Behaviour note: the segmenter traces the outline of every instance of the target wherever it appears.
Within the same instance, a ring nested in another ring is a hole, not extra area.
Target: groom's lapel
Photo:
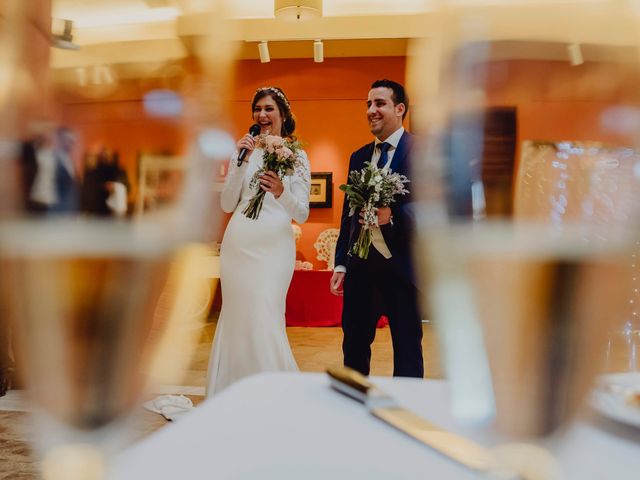
[[[357,166],[354,166],[354,169],[360,170],[365,168],[365,162],[371,161],[375,146],[375,141],[367,145],[366,144],[366,148],[363,148],[357,158]],[[351,218],[352,226],[353,231],[359,231],[360,226],[359,221],[359,216],[354,214]]]
[[[370,162],[372,158],[374,151],[375,146],[375,142],[371,142],[367,147],[364,152],[363,156],[361,160],[361,167],[359,168],[364,168],[364,163],[366,162]]]
[[[409,152],[410,146],[410,134],[404,132],[399,142],[395,153],[392,160],[390,167],[393,172],[397,172],[402,170],[406,158]]]

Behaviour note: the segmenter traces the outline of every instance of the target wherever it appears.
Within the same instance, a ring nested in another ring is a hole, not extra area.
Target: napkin
[[[170,421],[174,421],[179,419],[186,413],[193,409],[193,404],[191,400],[183,395],[161,395],[150,401],[144,403],[144,408],[149,411],[162,415],[166,419]]]

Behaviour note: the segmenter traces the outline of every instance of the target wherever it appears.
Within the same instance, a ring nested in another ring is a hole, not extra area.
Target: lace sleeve
[[[243,182],[244,177],[246,173],[248,162],[243,162],[239,168],[237,165],[237,161],[238,153],[236,152],[230,160],[229,167],[221,197],[221,207],[224,212],[228,213],[232,213],[235,209],[240,199]]]
[[[296,165],[290,183],[290,188],[286,188],[277,200],[285,209],[289,214],[293,220],[300,224],[305,222],[308,218],[309,212],[310,176],[310,165],[306,154],[302,149],[299,153]]]
[[[310,166],[308,158],[305,151],[301,150],[299,153],[298,160],[294,171],[294,175],[301,181],[310,189]],[[308,194],[307,199],[308,201]]]

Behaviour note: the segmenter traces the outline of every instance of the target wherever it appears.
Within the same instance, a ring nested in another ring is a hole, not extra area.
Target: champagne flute
[[[448,4],[440,8],[431,37],[417,50],[408,73],[417,108],[413,120],[427,140],[413,162],[417,220],[416,250],[425,297],[441,339],[446,372],[451,384],[453,413],[461,422],[488,425],[508,438],[550,439],[575,416],[598,371],[611,321],[622,318],[629,275],[627,257],[635,241],[639,189],[637,139],[632,123],[637,116],[634,91],[628,75],[638,63],[636,29],[625,3],[592,4],[587,6],[552,5],[547,2],[512,2],[508,5],[465,6]],[[532,470],[542,471],[547,467],[537,464]],[[604,22],[610,27],[605,31],[598,27]]]
[[[174,380],[189,357],[174,354],[181,349],[191,351],[185,331],[193,331],[193,323],[204,319],[184,318],[190,293],[200,290],[202,279],[195,271],[206,250],[200,244],[219,219],[214,190],[215,176],[221,161],[228,159],[235,143],[222,128],[231,58],[220,27],[223,17],[217,10],[219,2],[200,2],[201,14],[211,16],[211,33],[194,39],[192,52],[200,62],[197,76],[201,81],[195,92],[192,84],[175,84],[171,95],[162,99],[186,105],[184,111],[158,127],[157,109],[153,109],[154,94],[163,82],[150,79],[143,111],[133,113],[131,121],[142,119],[190,145],[181,164],[181,173],[171,174],[165,203],[155,211],[146,212],[134,221],[120,218],[98,219],[75,215],[21,215],[16,204],[4,209],[0,229],[0,253],[2,297],[16,323],[29,394],[36,410],[34,446],[42,456],[43,478],[102,480],[108,473],[108,456],[119,449],[130,435],[133,415],[150,380]],[[113,94],[118,84],[114,73],[115,84],[101,89],[94,85],[83,91],[83,85],[63,83],[61,96],[92,99]],[[22,2],[9,1],[8,23],[29,30],[29,11]],[[92,130],[72,108],[64,120],[86,132]],[[10,75],[25,68],[24,59],[14,55],[4,62]],[[3,119],[17,117],[21,110],[20,102],[2,104]],[[4,141],[13,144],[20,133],[15,122],[2,131]],[[13,29],[2,38],[14,46],[20,38]],[[2,159],[8,167],[20,163],[15,152]],[[145,146],[141,144],[125,146],[140,151]],[[26,101],[33,101],[34,92],[24,95]],[[161,308],[155,307],[162,296]],[[108,129],[102,133],[109,140]]]

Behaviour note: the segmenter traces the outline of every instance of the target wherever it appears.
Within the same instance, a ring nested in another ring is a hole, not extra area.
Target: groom
[[[422,336],[421,316],[417,304],[417,291],[414,277],[410,242],[413,229],[413,220],[411,212],[411,194],[397,197],[390,207],[379,208],[377,212],[379,228],[372,230],[373,241],[367,259],[347,255],[358,236],[361,225],[358,213],[350,217],[348,201],[345,197],[342,213],[340,232],[336,247],[335,266],[330,285],[331,293],[344,296],[342,320],[344,364],[368,376],[370,370],[371,344],[374,340],[379,317],[384,314],[389,318],[394,354],[394,376],[423,377],[424,373],[421,342]],[[370,130],[375,140],[351,154],[349,171],[362,169],[365,162],[370,161],[411,178],[409,172],[410,154],[415,138],[403,129],[402,122],[408,110],[408,102],[403,85],[387,79],[374,82],[368,94],[367,115]],[[410,182],[407,189],[413,189]]]

